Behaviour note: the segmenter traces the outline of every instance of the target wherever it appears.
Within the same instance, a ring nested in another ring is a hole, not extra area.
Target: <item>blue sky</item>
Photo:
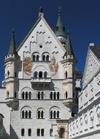
[[[84,69],[85,61],[89,43],[95,43],[95,45],[100,45],[100,0],[0,0],[0,69],[1,67],[0,74],[0,85],[1,87],[1,83],[4,78],[4,68],[3,68],[5,56],[6,56],[9,48],[11,37],[12,30],[14,27],[15,31],[15,35],[16,45],[18,46],[21,42],[25,36],[34,24],[38,18],[38,15],[40,6],[43,6],[44,17],[52,29],[55,29],[56,24],[58,15],[58,6],[62,6],[61,12],[61,16],[62,22],[66,29],[66,35],[67,33],[68,28],[70,32],[70,36],[75,55],[76,56],[78,61],[77,68],[83,73]]]

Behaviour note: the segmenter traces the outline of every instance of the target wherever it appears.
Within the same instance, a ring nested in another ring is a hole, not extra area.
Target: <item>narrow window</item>
[[[40,136],[40,129],[37,129],[37,136]]]
[[[24,99],[24,92],[22,92],[22,99]]]
[[[7,91],[7,97],[9,97],[9,91]]]
[[[15,91],[14,96],[14,98],[17,98],[17,93]]]
[[[66,80],[68,76],[67,71],[66,70],[65,75]]]
[[[42,92],[41,95],[41,99],[44,99],[44,92]]]
[[[50,136],[53,136],[53,129],[50,129]]]
[[[29,92],[29,99],[31,99],[31,92]]]
[[[54,119],[56,119],[56,111],[54,111]]]
[[[28,129],[28,136],[31,136],[31,129]]]
[[[26,92],[26,99],[28,99],[28,92]]]
[[[21,129],[21,136],[24,136],[24,129]]]
[[[17,77],[17,72],[15,72],[15,77]]]
[[[33,61],[35,61],[35,55],[33,55]]]
[[[47,72],[44,72],[44,78],[47,78]]]
[[[38,119],[40,119],[40,111],[38,111]]]
[[[40,70],[39,74],[39,78],[42,78],[42,72]]]
[[[56,98],[56,92],[54,92],[54,101]]]
[[[57,111],[57,117],[59,120],[59,111]]]
[[[26,120],[28,117],[28,112],[26,110],[25,115]]]
[[[29,111],[29,118],[31,118],[31,111]]]
[[[65,94],[65,99],[67,99],[68,95],[67,90]]]
[[[57,92],[57,98],[59,101],[59,92]]]
[[[44,117],[44,113],[45,112],[41,111],[41,116],[42,120]]]
[[[64,138],[65,137],[64,133],[65,135],[65,129],[64,128],[60,128],[59,136],[60,138]]]
[[[37,72],[35,70],[34,74],[34,78],[37,78]]]
[[[41,136],[44,136],[44,129],[41,129]]]
[[[39,61],[39,55],[37,55],[36,60]]]
[[[45,61],[45,55],[43,55],[43,61]]]
[[[22,111],[22,118],[24,118],[24,111]]]
[[[49,55],[46,56],[46,61],[49,61]]]
[[[40,99],[40,92],[38,92],[38,99]]]
[[[50,94],[50,98],[52,101],[52,91]]]
[[[50,111],[50,117],[52,120],[52,111]]]
[[[8,73],[8,78],[10,74],[9,70],[8,69],[7,75]]]

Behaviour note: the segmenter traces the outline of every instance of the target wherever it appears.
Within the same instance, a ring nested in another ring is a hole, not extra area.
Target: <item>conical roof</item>
[[[60,15],[60,10],[58,13],[58,18],[55,30],[55,35],[58,36],[62,36],[66,38],[65,29],[65,28],[62,23]]]
[[[71,42],[69,34],[69,30],[68,33],[66,44],[65,49],[66,47],[66,51],[65,55],[68,56],[69,55],[73,55],[74,57],[74,54]]]
[[[14,34],[14,29],[12,32],[11,40],[8,52],[8,56],[10,54],[16,54],[16,47]]]

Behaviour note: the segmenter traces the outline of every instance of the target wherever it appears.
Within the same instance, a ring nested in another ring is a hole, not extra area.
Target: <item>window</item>
[[[68,95],[67,90],[65,93],[65,99],[67,99]]]
[[[49,55],[46,56],[46,61],[49,61]]]
[[[41,136],[44,136],[44,129],[41,129]]]
[[[56,92],[54,92],[54,101],[56,98]]]
[[[44,78],[47,78],[47,72],[44,72]]]
[[[36,60],[37,61],[39,61],[39,55],[37,55]]]
[[[57,98],[59,101],[59,92],[57,92]]]
[[[22,118],[24,118],[24,111],[22,111]]]
[[[24,92],[22,92],[22,99],[24,99]]]
[[[50,129],[50,136],[53,136],[53,129]]]
[[[50,98],[52,101],[52,91],[50,94]]]
[[[43,55],[43,61],[45,61],[45,55]]]
[[[59,119],[59,111],[50,111],[50,119]]]
[[[7,73],[8,77],[9,77],[10,74],[9,69]]]
[[[37,129],[37,136],[40,136],[40,129]]]
[[[26,99],[28,99],[28,92],[26,92]]]
[[[44,99],[44,92],[38,92],[37,97],[37,99]]]
[[[45,98],[44,97],[44,92],[42,92],[41,95],[41,99]]]
[[[17,98],[17,93],[15,91],[14,96],[14,98]]]
[[[50,99],[53,100],[51,99],[55,100],[59,100],[60,93],[58,92],[50,92]]]
[[[38,99],[40,99],[40,92],[38,92]]]
[[[29,111],[29,118],[31,118],[31,111]]]
[[[29,99],[31,99],[31,92],[29,92]]]
[[[37,72],[35,70],[34,74],[34,78],[37,78]]]
[[[35,61],[35,55],[33,55],[33,61]]]
[[[65,73],[65,79],[67,79],[68,78],[67,71]]]
[[[15,77],[17,77],[17,72],[15,72]]]
[[[42,78],[42,72],[40,70],[39,74],[39,78]]]
[[[100,107],[98,107],[97,110],[97,124],[100,124]]]
[[[42,110],[38,110],[37,115],[38,120],[39,119],[43,119],[44,117],[44,111]]]
[[[31,129],[28,129],[28,136],[31,136]]]
[[[9,97],[9,91],[7,91],[7,97]]]
[[[21,129],[21,136],[24,136],[24,129]]]

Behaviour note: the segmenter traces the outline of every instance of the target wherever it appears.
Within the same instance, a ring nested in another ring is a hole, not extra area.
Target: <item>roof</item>
[[[90,50],[94,53],[96,57],[100,60],[100,46],[89,46]]]
[[[58,36],[62,36],[66,38],[65,29],[65,28],[62,23],[60,15],[60,11],[59,10],[58,17],[58,18],[55,30],[55,35]]]
[[[74,57],[74,54],[71,42],[69,34],[69,30],[68,33],[66,44],[65,46],[66,48],[66,52],[64,56],[67,55],[65,56],[69,55],[73,55]]]
[[[14,29],[12,32],[11,40],[8,52],[8,56],[10,54],[16,54],[16,47],[14,34]]]

